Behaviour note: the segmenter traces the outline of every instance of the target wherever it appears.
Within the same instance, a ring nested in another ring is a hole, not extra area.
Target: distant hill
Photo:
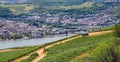
[[[74,2],[120,2],[120,0],[29,0],[29,2],[34,2],[32,3],[37,2],[67,2],[65,3]]]
[[[27,3],[29,1],[27,0],[0,0],[0,3]]]
[[[70,3],[81,2],[79,3],[88,2],[120,2],[120,0],[0,0],[0,3],[37,3],[50,2],[57,2]]]

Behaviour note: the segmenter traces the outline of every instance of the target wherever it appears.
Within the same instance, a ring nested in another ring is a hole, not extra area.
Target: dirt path
[[[44,50],[40,50],[40,52],[36,52],[40,55],[31,62],[37,62],[43,58],[48,54],[43,52],[45,51]],[[101,32],[96,32],[88,34],[91,36],[103,35],[102,34],[113,32],[111,31],[103,31]],[[75,37],[68,39],[62,41],[62,43],[64,43],[71,40],[75,39],[79,37],[80,37],[82,36],[78,36],[76,37]],[[60,44],[60,42],[57,42],[57,43],[46,46],[46,50],[47,49],[57,44]],[[80,57],[83,57],[89,53],[87,51],[85,55],[85,53],[80,55],[82,56]],[[43,53],[40,53],[41,52]],[[42,57],[42,58],[41,59],[41,57]]]
[[[45,57],[47,53],[45,51],[44,53],[44,48],[41,48],[41,49],[37,51],[38,55],[38,57],[37,57],[30,62],[37,62],[41,59]]]
[[[107,33],[109,33],[114,32],[112,30],[110,31],[105,31],[97,32],[89,33],[89,36],[94,36],[101,35]]]
[[[47,52],[45,53],[43,48],[41,48],[41,49],[37,51],[37,52],[39,56],[35,58],[32,62],[37,62],[43,58],[47,55]],[[77,38],[82,36],[77,36],[75,37],[61,41],[61,42],[57,42],[53,44],[51,44],[45,47],[47,49],[57,44],[60,44],[62,42],[63,43],[64,43]]]
[[[13,50],[11,49],[6,49],[4,50],[0,50],[0,54],[2,52],[8,52]]]
[[[44,48],[41,48],[37,50],[36,51],[34,51],[38,53],[38,57],[37,57],[30,62],[37,62],[46,56],[47,54],[44,50]],[[56,42],[52,44],[45,46],[45,49],[47,49],[57,44],[60,44],[62,42],[63,43],[64,43],[71,40],[75,39],[79,37],[80,37],[82,36],[77,36],[75,37],[61,41],[61,42]],[[21,61],[30,57],[31,53],[29,54],[24,56],[16,59],[11,62],[21,62]]]
[[[30,62],[37,62],[43,58],[47,55],[47,52],[44,51],[44,48],[41,48],[35,51],[38,53],[38,57],[37,57]],[[45,49],[47,49],[57,44],[60,44],[61,42],[64,43],[77,38],[81,37],[82,36],[78,36],[64,40],[60,42],[56,42],[52,44],[45,46]],[[97,32],[89,33],[89,36],[93,36],[102,35],[103,34],[113,32],[111,31],[103,31],[101,32]],[[30,57],[31,53],[29,54],[24,56],[16,59],[11,62],[20,62],[25,59]],[[84,54],[81,55],[84,56]]]

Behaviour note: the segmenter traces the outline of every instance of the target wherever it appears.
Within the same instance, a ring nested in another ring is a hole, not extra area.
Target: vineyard
[[[48,49],[47,52],[48,50],[48,55],[40,61],[38,62],[47,62],[45,61],[50,62],[120,62],[120,36],[120,25],[116,25],[114,29],[115,29],[114,33],[110,33],[96,36],[91,36],[79,38],[73,40],[67,43],[64,43],[60,45],[57,45]],[[113,30],[113,25],[112,28]],[[110,29],[111,31],[111,26]]]
[[[114,33],[110,31],[105,31],[90,33],[89,36],[85,36],[83,37],[79,36],[75,36],[65,39],[57,41],[52,43],[48,43],[48,47],[42,52],[46,54],[45,55],[42,59],[39,59],[39,62],[118,62],[120,61],[119,57],[120,59],[120,42],[119,42],[120,40],[118,36],[120,36],[117,33],[119,33],[119,29],[115,31],[116,33],[117,34]],[[24,62],[31,62],[29,61],[35,62],[32,60],[34,60],[39,57],[40,57],[38,53],[40,53],[39,50],[44,47],[44,45],[40,45],[40,46],[22,47],[18,48],[14,48],[6,50],[0,51],[0,58],[1,56],[0,61],[3,62],[9,62],[9,61],[15,62],[19,62],[19,61]],[[65,42],[68,40],[70,42]],[[17,59],[19,60],[17,61],[15,59]],[[48,52],[46,53],[44,52]],[[115,36],[116,35],[116,38]],[[4,58],[6,59],[3,59]]]
[[[83,54],[81,53],[86,53],[85,56],[90,55],[88,54],[92,54],[89,52],[95,51],[99,51],[97,50],[103,43],[103,45],[107,43],[108,44],[109,42],[110,44],[112,40],[113,42],[114,37],[113,34],[109,33],[110,34],[105,34],[97,36],[90,36],[86,37],[78,38],[69,42],[58,45],[56,45],[52,47],[47,50],[48,51],[48,55],[39,62],[47,62],[45,61],[50,62],[70,62],[71,60],[76,61],[78,61],[77,57],[78,58],[80,58],[76,56],[81,55]],[[107,46],[108,45],[104,46],[107,47]]]
[[[0,62],[8,62],[19,57],[34,51],[35,50],[41,47],[43,45],[39,46],[35,46],[27,47],[13,48],[11,50],[3,52],[0,52]]]

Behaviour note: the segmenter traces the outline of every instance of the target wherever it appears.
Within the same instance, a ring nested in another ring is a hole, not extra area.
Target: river
[[[50,38],[35,38],[35,39],[27,39],[26,41],[25,39],[20,39],[20,40],[7,40],[7,41],[0,41],[0,49],[14,48],[14,47],[35,46],[37,45],[45,44],[45,43],[53,42],[61,39],[64,39],[64,38],[70,37],[70,36],[73,36],[73,34],[68,36],[61,36],[61,37],[50,37]],[[75,35],[75,34],[74,35]]]

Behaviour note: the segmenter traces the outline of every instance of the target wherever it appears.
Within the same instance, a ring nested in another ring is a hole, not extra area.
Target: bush
[[[23,62],[30,62],[31,61],[39,55],[37,53],[33,53],[30,57],[22,61]]]
[[[116,24],[118,25],[115,25],[115,36],[120,38],[120,25]]]

